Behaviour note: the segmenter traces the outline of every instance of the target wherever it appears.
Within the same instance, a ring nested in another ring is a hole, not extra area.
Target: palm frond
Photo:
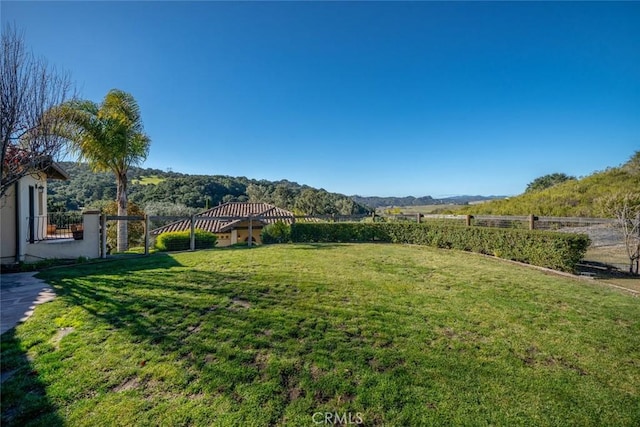
[[[126,172],[130,166],[139,164],[146,159],[149,151],[150,139],[144,132],[139,107],[133,96],[119,89],[112,89],[107,94],[101,104],[97,104],[90,101],[75,101],[69,102],[60,107],[58,113],[65,118],[64,124],[60,129],[61,134],[72,142],[72,151],[78,155],[79,159],[87,161],[93,170],[111,170],[118,176]]]

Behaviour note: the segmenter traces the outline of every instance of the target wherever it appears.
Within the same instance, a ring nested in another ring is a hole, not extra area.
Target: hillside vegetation
[[[623,166],[605,170],[577,180],[571,179],[542,190],[527,192],[521,195],[507,199],[493,201],[477,205],[469,206],[456,210],[455,213],[486,215],[525,215],[532,214],[544,216],[562,216],[595,217],[605,216],[601,209],[599,201],[603,197],[620,192],[640,192],[640,150]]]
[[[300,214],[333,214],[346,215],[368,213],[369,209],[355,202],[348,196],[284,180],[274,182],[270,181],[218,175],[191,175],[154,169],[132,167],[129,172],[129,200],[143,208],[154,204],[154,214],[174,214],[188,210],[195,212],[226,202],[238,201],[264,202],[273,204]],[[91,171],[86,164],[71,162],[64,162],[60,165],[70,174],[70,181],[49,181],[48,188],[49,209],[53,211],[66,210],[76,210],[86,207],[102,207],[105,203],[115,200],[116,194],[115,179],[113,173],[98,173]],[[165,207],[163,212],[157,211],[158,203]]]
[[[420,197],[376,197],[348,196],[310,187],[286,180],[272,181],[217,175],[191,175],[155,169],[132,168],[130,172],[129,200],[144,208],[151,204],[174,205],[171,212],[154,212],[154,214],[174,214],[182,207],[195,212],[226,202],[235,201],[246,201],[271,203],[299,214],[335,214],[344,215],[368,213],[380,206],[409,206],[448,203],[456,204],[495,198],[501,196],[463,196],[444,199],[434,199],[430,196]],[[437,211],[463,214],[569,216],[594,217],[604,216],[597,201],[602,197],[618,192],[640,191],[640,150],[623,166],[605,170],[580,179],[558,174],[540,178],[530,184],[525,193],[519,196],[466,206],[456,210],[445,206]],[[106,201],[115,201],[116,191],[115,180],[112,173],[94,173],[84,164],[65,162],[61,165],[71,176],[70,181],[49,181],[50,210],[77,210],[83,207],[99,207]],[[543,178],[551,178],[551,185],[548,180],[537,182]]]

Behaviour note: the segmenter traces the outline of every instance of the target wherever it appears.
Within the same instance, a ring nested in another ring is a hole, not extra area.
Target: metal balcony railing
[[[66,212],[64,213],[51,213],[45,216],[44,215],[27,218],[27,241],[31,243],[38,241],[51,240],[68,239],[83,240],[83,221],[82,214],[78,212]]]

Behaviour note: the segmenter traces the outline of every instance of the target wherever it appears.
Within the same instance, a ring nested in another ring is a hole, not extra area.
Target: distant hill
[[[397,206],[448,205],[454,204],[467,205],[455,210],[455,213],[507,215],[573,216],[592,217],[602,216],[598,203],[599,198],[617,192],[640,191],[640,150],[623,166],[608,169],[577,180],[570,180],[543,190],[528,192],[519,196],[504,198],[500,196],[459,196],[437,199],[430,196],[416,197],[380,197],[348,196],[284,180],[276,182],[218,175],[192,175],[147,168],[131,168],[129,175],[129,200],[144,208],[151,203],[180,206],[197,211],[228,201],[256,201],[270,203],[301,214],[337,214],[344,215],[368,213],[379,207]],[[83,207],[100,206],[115,199],[116,187],[113,173],[93,173],[87,165],[73,162],[62,162],[62,166],[72,178],[67,181],[50,181],[48,187],[50,209],[76,210]]]
[[[391,197],[363,196],[355,195],[350,197],[356,202],[374,209],[382,207],[388,207],[392,206],[397,207],[422,206],[426,205],[449,204],[458,204],[462,205],[474,202],[484,201],[504,198],[506,196],[469,196],[467,195],[436,199],[430,196],[416,197],[411,196],[405,197]]]
[[[572,179],[543,190],[530,192],[503,200],[499,200],[457,209],[454,213],[486,215],[525,215],[532,214],[544,216],[562,216],[595,217],[603,216],[597,199],[619,192],[640,192],[640,151],[638,151],[622,166],[608,169],[577,180]]]
[[[232,201],[246,201],[270,203],[300,214],[328,214],[347,215],[368,213],[372,210],[354,201],[348,196],[284,180],[274,182],[270,181],[218,175],[192,175],[155,169],[132,167],[128,175],[129,180],[128,195],[130,200],[144,209],[153,204],[155,214],[166,214],[180,210],[201,211],[210,206]],[[116,199],[116,187],[114,175],[110,173],[93,173],[86,164],[73,162],[62,162],[61,166],[70,174],[70,180],[66,181],[51,180],[48,185],[48,198],[50,210],[76,210],[86,207],[99,207]],[[158,211],[160,204],[164,211]]]
[[[355,202],[375,209],[375,208],[391,206],[405,206],[428,205],[437,204],[436,200],[430,196],[416,197],[411,196],[405,197],[386,197],[353,195],[351,197]]]

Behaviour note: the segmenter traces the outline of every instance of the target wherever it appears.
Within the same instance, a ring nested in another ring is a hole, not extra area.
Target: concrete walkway
[[[33,311],[37,305],[53,300],[55,296],[54,290],[43,281],[34,277],[36,272],[23,273],[5,274],[0,275],[0,335],[14,327],[19,323],[24,321],[33,314]]]

